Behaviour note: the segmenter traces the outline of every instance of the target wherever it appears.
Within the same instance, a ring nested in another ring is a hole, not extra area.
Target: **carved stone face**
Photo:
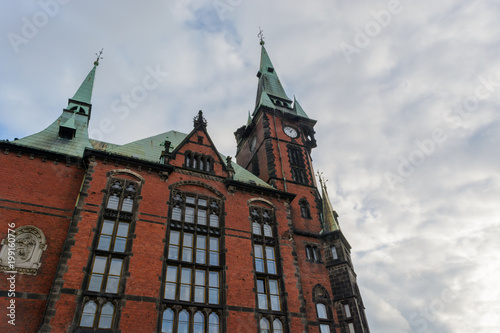
[[[25,262],[30,260],[32,256],[36,246],[36,240],[34,235],[28,234],[21,234],[16,240],[16,255],[17,259],[21,262]]]

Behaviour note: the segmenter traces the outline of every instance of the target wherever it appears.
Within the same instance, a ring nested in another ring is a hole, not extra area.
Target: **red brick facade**
[[[1,332],[185,332],[301,332],[369,332],[349,255],[350,247],[339,230],[328,230],[323,220],[322,199],[316,185],[310,153],[315,144],[312,128],[315,121],[261,105],[253,115],[252,122],[235,132],[238,143],[237,165],[219,154],[211,141],[201,112],[195,120],[194,130],[181,141],[166,147],[156,162],[103,149],[87,147],[81,156],[72,156],[30,147],[14,142],[0,142],[0,215],[2,223],[0,234],[4,247],[8,246],[9,222],[14,229],[27,225],[37,227],[46,237],[46,246],[35,274],[0,272],[0,312],[15,300],[15,327],[5,314],[0,322]],[[294,139],[284,132],[286,126],[294,127],[300,135]],[[9,293],[11,275],[15,275],[15,294]],[[295,164],[299,171],[292,171]]]

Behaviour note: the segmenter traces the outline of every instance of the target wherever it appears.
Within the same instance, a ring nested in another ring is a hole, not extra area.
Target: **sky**
[[[371,331],[389,333],[426,332],[500,332],[500,290],[498,279],[500,268],[500,174],[500,130],[500,4],[493,1],[365,0],[272,1],[252,0],[95,1],[43,0],[0,2],[0,139],[20,138],[43,130],[59,116],[91,68],[99,50],[104,49],[96,74],[89,131],[92,138],[122,144],[171,130],[189,133],[198,110],[203,110],[211,136],[220,153],[234,157],[237,146],[232,132],[246,123],[248,111],[254,109],[260,56],[259,27],[263,30],[267,50],[289,98],[295,96],[309,116],[316,120],[317,147],[312,154],[315,169],[321,171],[327,180],[331,202],[339,215],[341,229],[351,244],[353,260]]]

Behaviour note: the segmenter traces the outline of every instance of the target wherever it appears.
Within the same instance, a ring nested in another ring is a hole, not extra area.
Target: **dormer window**
[[[70,140],[74,138],[76,133],[76,129],[72,128],[65,127],[61,126],[59,130],[59,136],[60,138]]]

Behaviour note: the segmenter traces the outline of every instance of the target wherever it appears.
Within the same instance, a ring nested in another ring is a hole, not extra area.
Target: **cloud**
[[[488,2],[430,1],[400,1],[401,10],[363,47],[347,61],[339,45],[344,42],[355,46],[356,32],[377,21],[373,13],[389,10],[389,1],[320,1],[307,3],[296,1],[226,1],[222,18],[214,1],[151,1],[146,4],[124,2],[70,1],[16,52],[6,36],[10,31],[22,35],[24,17],[30,21],[40,9],[39,3],[2,3],[0,69],[0,139],[11,139],[40,131],[57,117],[93,65],[94,53],[104,47],[104,58],[97,70],[90,129],[98,128],[102,119],[111,119],[116,129],[103,135],[106,141],[124,143],[173,129],[188,133],[198,109],[204,110],[210,134],[221,154],[235,156],[234,131],[246,122],[247,112],[254,108],[259,60],[258,27],[263,28],[268,52],[289,96],[295,95],[310,117],[316,120],[318,147],[313,152],[314,167],[328,177],[331,199],[339,215],[342,229],[353,248],[353,259],[372,332],[491,332],[500,330],[498,301],[500,294],[495,278],[498,271],[500,198],[498,137],[500,94],[500,41],[499,6]],[[113,111],[113,104],[141,84],[149,68],[159,67],[169,75],[124,117]],[[391,187],[387,182],[387,172],[400,177]],[[477,86],[491,94],[475,100]],[[444,140],[438,142],[433,139],[434,130],[441,129]],[[401,176],[400,166],[413,169]],[[488,87],[481,83],[482,78],[491,82]]]

